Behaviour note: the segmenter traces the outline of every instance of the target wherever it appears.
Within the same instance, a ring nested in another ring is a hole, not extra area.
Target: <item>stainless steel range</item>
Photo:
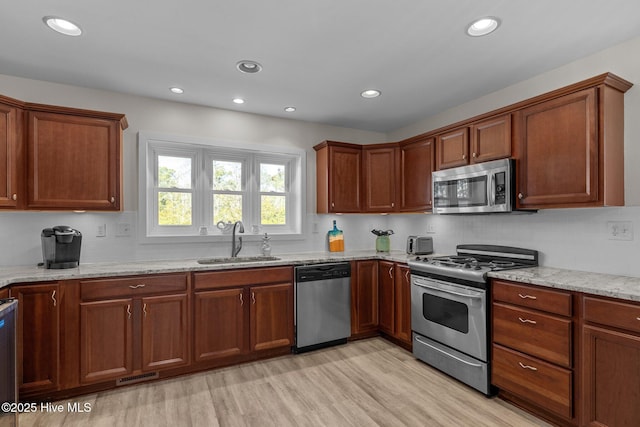
[[[417,358],[488,395],[490,394],[489,321],[488,272],[538,266],[538,252],[534,250],[494,245],[457,245],[457,255],[431,258],[418,257],[408,262],[411,270],[411,289],[413,352]]]

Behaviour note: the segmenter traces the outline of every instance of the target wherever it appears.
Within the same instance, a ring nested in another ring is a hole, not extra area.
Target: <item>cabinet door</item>
[[[640,336],[633,335],[593,326],[585,325],[583,331],[583,424],[590,426],[640,426],[640,407],[637,400],[640,395]]]
[[[519,113],[518,150],[520,159],[519,168],[518,208],[539,208],[569,206],[573,204],[588,204],[598,201],[598,178],[599,174],[597,124],[596,89],[587,89],[526,108]]]
[[[154,370],[188,364],[188,345],[189,341],[188,316],[188,297],[184,295],[177,295],[161,296],[142,298],[142,370]]]
[[[84,303],[80,304],[81,323],[80,328],[80,359],[81,383],[87,383],[115,378],[131,373],[133,369],[133,299],[119,299]]]
[[[113,210],[120,210],[121,160],[121,130],[117,121],[64,114],[37,112],[31,111],[28,117],[28,208],[61,209]]]
[[[471,149],[471,159],[472,163],[476,163],[511,157],[511,144],[512,140],[511,131],[511,114],[501,116],[488,119],[471,125],[471,139],[470,143]]]
[[[201,292],[195,293],[194,337],[195,341],[195,361],[213,360],[240,355],[246,352],[244,343],[245,325],[244,307],[248,302],[242,288],[229,289]]]
[[[251,303],[250,307],[251,350],[256,351],[284,347],[289,347],[293,345],[293,285],[289,283],[250,287],[250,294]]]
[[[411,325],[411,307],[410,270],[408,266],[396,264],[395,271],[395,305],[395,337],[401,340],[408,344],[412,344]]]
[[[378,278],[379,313],[379,326],[382,331],[394,336],[395,328],[395,323],[394,321],[395,311],[394,307],[395,303],[395,288],[394,283],[395,271],[393,262],[379,261],[378,266],[379,273]]]
[[[59,354],[60,348],[59,309],[60,303],[59,288],[58,284],[47,284],[43,285],[34,285],[16,286],[11,289],[11,296],[18,298],[18,377],[20,393],[22,397],[29,394],[57,389],[59,384]]]
[[[436,169],[440,170],[469,164],[469,153],[468,128],[464,127],[450,131],[444,134],[438,135],[437,139],[436,154]]]
[[[400,185],[400,202],[399,210],[412,212],[432,210],[432,187],[431,174],[434,169],[434,163],[435,159],[434,150],[435,141],[433,137],[422,141],[418,141],[405,145],[400,148],[400,169],[399,173]]]
[[[365,146],[362,151],[364,158],[363,166],[365,191],[364,210],[368,212],[393,212],[396,208],[396,195],[397,191],[396,182],[396,161],[398,149],[394,147],[377,148],[374,146]]]
[[[22,110],[17,108],[0,103],[0,207],[16,208],[18,204],[18,197],[23,195],[19,193],[19,188],[21,176],[19,175],[22,171],[21,140],[21,118]]]
[[[362,211],[361,198],[361,176],[362,168],[361,161],[362,153],[360,148],[354,148],[338,146],[329,146],[329,211],[340,213],[356,213]]]
[[[351,280],[352,298],[352,317],[351,321],[352,329],[352,335],[375,333],[378,329],[378,261],[371,260],[369,261],[359,261],[352,263],[352,276]]]

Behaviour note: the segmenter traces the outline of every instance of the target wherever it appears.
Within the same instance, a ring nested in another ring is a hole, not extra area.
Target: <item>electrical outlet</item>
[[[623,240],[630,241],[634,239],[633,234],[633,223],[630,221],[608,221],[607,224],[607,235],[609,240]]]
[[[312,233],[317,234],[319,233],[319,224],[317,222],[313,222],[312,225]]]
[[[106,237],[106,232],[107,234],[106,228],[106,224],[99,224],[96,231],[96,237]]]
[[[117,225],[116,232],[116,236],[121,237],[126,237],[131,235],[131,225],[128,223],[118,223]]]
[[[434,234],[436,233],[436,229],[434,224],[427,224],[426,233],[430,234]]]

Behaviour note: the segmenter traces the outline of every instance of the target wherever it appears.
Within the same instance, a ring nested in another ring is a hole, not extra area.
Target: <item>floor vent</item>
[[[157,379],[159,376],[158,372],[152,372],[143,374],[130,376],[121,378],[116,380],[116,386],[127,385],[141,382],[146,381],[153,379]]]

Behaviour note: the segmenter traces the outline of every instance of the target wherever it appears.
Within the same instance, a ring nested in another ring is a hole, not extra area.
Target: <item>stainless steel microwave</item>
[[[511,212],[515,207],[515,186],[514,159],[502,159],[483,163],[432,172],[433,198],[433,213],[444,214]]]

